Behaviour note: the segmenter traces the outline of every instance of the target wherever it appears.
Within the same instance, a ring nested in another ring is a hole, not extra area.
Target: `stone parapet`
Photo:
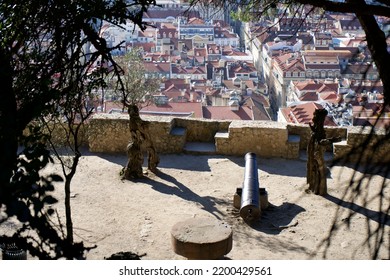
[[[129,124],[129,120],[127,115],[113,114],[98,114],[91,119],[89,123],[88,138],[89,148],[91,152],[116,153],[126,153],[126,148],[130,139]],[[170,134],[173,128],[173,119],[169,117],[143,117],[144,120],[150,122],[149,127],[151,137],[156,149],[160,153],[180,153],[185,143],[185,133],[176,133]]]
[[[299,148],[301,150],[306,150],[306,148],[309,142],[311,135],[311,130],[309,126],[308,125],[296,124],[287,124],[287,129],[289,133],[289,135],[299,135],[300,137]],[[327,138],[335,137],[339,137],[343,139],[346,139],[347,135],[347,128],[343,127],[325,127],[326,135]],[[332,146],[330,145],[327,149],[328,153],[332,151]]]
[[[89,123],[88,136],[88,144],[90,152],[115,153],[126,153],[126,148],[130,138],[129,125],[128,120],[128,116],[124,115],[114,114],[97,114],[91,119]]]
[[[256,153],[258,156],[269,157],[287,157],[287,145],[288,137],[285,124],[275,122],[261,121],[232,121],[227,132],[219,134],[215,137],[217,154],[236,155],[242,156],[248,152]]]
[[[186,143],[203,142],[215,145],[215,154],[243,156],[248,152],[256,153],[259,157],[278,157],[292,159],[298,159],[301,151],[305,151],[309,140],[311,131],[309,125],[296,125],[267,121],[223,121],[186,118],[142,116],[144,120],[150,122],[150,133],[158,153],[183,153]],[[363,153],[363,158],[375,162],[390,162],[390,141],[386,140],[386,131],[376,130],[373,135],[369,128],[353,127],[343,128],[326,127],[327,137],[341,137],[344,141],[330,145],[328,151],[333,152],[336,159],[351,154],[349,161],[356,161]],[[88,145],[91,152],[114,153],[125,153],[130,136],[129,131],[129,121],[127,115],[99,114],[93,117],[87,125]],[[378,147],[375,143],[382,143]]]
[[[357,162],[382,163],[390,163],[390,139],[388,132],[383,129],[374,129],[370,127],[348,127],[346,140],[339,143],[335,143],[333,146],[334,150],[334,158],[338,160],[343,160],[347,162]]]
[[[201,119],[189,118],[174,118],[174,125],[180,127],[186,128],[187,132],[186,138],[187,142],[214,142],[214,137],[217,132],[223,131],[227,131],[231,121],[221,121]]]

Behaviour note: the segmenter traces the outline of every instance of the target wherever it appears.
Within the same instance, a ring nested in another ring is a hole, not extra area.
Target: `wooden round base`
[[[220,259],[231,251],[233,242],[232,237],[232,230],[230,226],[222,221],[210,218],[192,218],[184,221],[179,222],[172,227],[171,236],[172,244],[174,252],[189,259],[205,260],[206,259],[212,260],[213,259]]]

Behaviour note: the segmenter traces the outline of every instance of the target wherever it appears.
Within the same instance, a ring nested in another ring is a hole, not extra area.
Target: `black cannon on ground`
[[[256,156],[256,154],[250,152],[245,155],[245,167],[244,180],[241,193],[240,216],[247,222],[251,222],[255,220],[259,217],[261,213],[259,188],[258,171]]]

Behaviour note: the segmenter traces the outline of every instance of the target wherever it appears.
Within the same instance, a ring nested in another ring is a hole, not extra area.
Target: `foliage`
[[[125,108],[129,108],[129,106],[134,105],[138,106],[140,108],[143,106],[148,105],[148,101],[147,97],[156,93],[159,88],[159,79],[149,78],[146,75],[146,70],[144,66],[142,54],[141,50],[137,48],[134,48],[124,56],[116,57],[115,61],[121,69],[121,74],[118,80],[118,76],[114,76],[110,82],[111,86],[122,103]]]
[[[129,117],[130,140],[127,146],[127,151],[128,161],[126,166],[122,171],[123,178],[128,179],[137,179],[143,177],[143,171],[142,167],[144,159],[143,154],[145,151],[148,155],[148,168],[153,172],[157,171],[157,166],[159,162],[159,158],[153,144],[149,129],[149,122],[141,119],[139,112],[140,108],[149,105],[152,100],[153,96],[159,88],[160,80],[147,77],[143,62],[142,53],[140,49],[134,48],[125,56],[117,58],[116,62],[120,69],[119,75],[116,75],[107,82],[107,83],[119,97],[121,103],[127,110]]]
[[[80,117],[77,105],[68,103],[69,96],[73,96],[80,107],[83,102],[75,93],[84,92],[83,88],[95,86],[86,82],[91,71],[97,61],[102,60],[110,63],[115,70],[117,67],[110,52],[120,46],[108,47],[104,38],[100,38],[99,29],[104,20],[116,26],[130,20],[145,30],[146,25],[142,20],[142,15],[150,5],[156,5],[155,0],[137,0],[133,1],[119,0],[108,1],[102,0],[84,0],[63,2],[59,1],[38,0],[34,1],[6,0],[0,2],[0,81],[3,88],[0,94],[0,160],[0,204],[3,220],[15,215],[23,224],[20,230],[14,234],[25,237],[30,230],[36,233],[29,235],[29,250],[32,255],[45,259],[54,258],[82,258],[86,249],[81,243],[73,244],[71,249],[62,231],[51,221],[54,211],[49,207],[57,201],[49,194],[53,189],[53,183],[62,179],[58,175],[46,176],[40,175],[40,171],[52,160],[45,144],[48,139],[37,129],[33,128],[27,138],[22,134],[28,126],[40,119],[60,113],[64,116]],[[18,152],[18,145],[23,147]]]

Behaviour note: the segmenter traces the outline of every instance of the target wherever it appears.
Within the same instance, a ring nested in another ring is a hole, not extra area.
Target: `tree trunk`
[[[327,195],[326,170],[326,166],[324,156],[325,147],[327,144],[326,134],[324,128],[324,123],[327,112],[325,109],[317,109],[314,114],[313,121],[313,125],[309,125],[312,131],[307,150],[308,159],[307,164],[307,183],[309,186],[309,190],[314,193],[320,195]]]
[[[379,76],[383,84],[383,90],[385,105],[389,105],[390,103],[390,54],[388,51],[387,39],[385,34],[380,28],[374,16],[372,15],[361,15],[357,14],[357,18],[358,18],[366,34],[367,45],[370,52],[377,68],[378,68]]]
[[[17,154],[17,148],[18,144],[17,140],[18,136],[21,132],[17,130],[17,107],[12,85],[13,82],[12,77],[12,70],[9,57],[6,54],[3,49],[0,48],[0,83],[2,87],[0,94],[0,156],[0,206],[4,203],[6,203],[7,198],[10,193],[9,187],[9,183],[15,167]]]
[[[148,168],[153,172],[157,172],[157,167],[159,163],[159,157],[154,147],[149,131],[149,122],[142,120],[139,115],[139,111],[137,105],[130,105],[128,108],[130,133],[131,137],[130,141],[127,147],[127,151],[128,161],[126,166],[124,170],[124,178],[129,180],[134,179],[141,178],[143,175],[143,171],[142,167],[144,159],[143,152],[147,152],[148,156]]]
[[[70,247],[70,249],[74,242],[73,229],[73,225],[71,211],[71,204],[70,200],[71,196],[71,182],[76,172],[79,160],[81,156],[80,152],[76,152],[76,154],[73,160],[70,173],[65,176],[65,203],[66,221],[66,225],[67,233],[66,238],[68,243]]]

